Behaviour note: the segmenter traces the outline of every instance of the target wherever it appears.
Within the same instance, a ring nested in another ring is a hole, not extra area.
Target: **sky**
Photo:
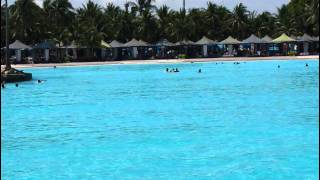
[[[268,11],[273,13],[277,12],[277,7],[279,7],[284,4],[286,4],[291,0],[186,0],[186,7],[187,9],[192,8],[197,8],[206,7],[208,1],[214,2],[214,3],[226,6],[227,8],[231,9],[237,4],[241,2],[247,6],[249,10],[254,11],[252,10],[259,12]],[[156,6],[160,6],[164,4],[168,5],[171,8],[177,10],[182,7],[182,0],[156,0]],[[92,0],[104,7],[109,2],[115,3],[113,4],[123,7],[123,4],[128,0]],[[88,0],[70,0],[68,1],[72,2],[73,6],[77,8],[83,6],[81,5],[87,1]],[[35,0],[35,2],[41,6],[43,0]],[[11,4],[15,1],[13,0],[8,0],[10,5]]]

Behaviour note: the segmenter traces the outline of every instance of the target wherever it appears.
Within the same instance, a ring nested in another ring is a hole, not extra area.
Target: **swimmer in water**
[[[307,62],[305,66],[308,67],[309,66]]]
[[[278,68],[280,68],[280,65],[278,65]]]
[[[17,87],[20,85],[16,84],[14,85]]]
[[[166,72],[169,72],[169,68],[166,68]]]
[[[54,69],[58,67],[54,66],[53,69],[54,67]]]
[[[42,83],[43,82],[47,80],[37,80],[38,83]]]
[[[5,86],[3,82],[1,85],[2,88],[5,88]]]
[[[179,72],[178,67],[177,69],[176,67],[175,72]]]
[[[198,73],[201,73],[203,71],[200,69],[199,68]]]

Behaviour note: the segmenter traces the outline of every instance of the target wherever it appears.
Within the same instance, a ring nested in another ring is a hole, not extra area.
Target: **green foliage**
[[[180,59],[187,59],[187,55],[185,54],[179,54],[178,57]]]
[[[241,3],[237,5],[231,11],[225,7],[209,1],[206,8],[175,11],[166,6],[157,8],[154,4],[155,0],[136,0],[126,3],[123,9],[109,2],[104,8],[91,0],[84,2],[83,6],[77,9],[73,8],[69,0],[44,0],[42,9],[36,5],[33,0],[16,0],[14,4],[10,6],[10,42],[17,39],[29,44],[34,44],[42,41],[46,39],[51,39],[62,43],[59,44],[69,44],[73,41],[80,45],[94,48],[99,46],[101,40],[109,41],[114,40],[118,40],[123,42],[131,40],[133,38],[141,39],[148,42],[154,42],[160,39],[165,38],[175,42],[181,40],[189,39],[195,41],[199,39],[204,35],[215,40],[221,40],[225,38],[229,35],[241,40],[248,37],[253,33],[261,37],[267,35],[275,37],[282,33],[297,36],[307,33],[314,36],[318,36],[319,32],[319,0],[291,0],[288,4],[278,8],[276,15],[269,12],[263,12],[259,14],[250,11]],[[5,10],[2,4],[1,11],[1,46],[4,47],[5,23]]]

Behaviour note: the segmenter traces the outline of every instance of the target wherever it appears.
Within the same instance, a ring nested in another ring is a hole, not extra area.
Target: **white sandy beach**
[[[45,67],[54,67],[54,66],[58,67],[67,66],[88,66],[105,65],[126,64],[171,64],[176,63],[197,62],[208,62],[229,61],[257,61],[264,60],[262,61],[269,60],[309,60],[314,59],[319,60],[319,56],[315,55],[316,56],[287,56],[265,57],[237,57],[215,58],[211,58],[189,59],[174,59],[142,60],[130,60],[114,61],[92,62],[83,62],[61,63],[56,63],[34,64],[22,64],[12,65],[12,67],[17,68],[24,68]]]

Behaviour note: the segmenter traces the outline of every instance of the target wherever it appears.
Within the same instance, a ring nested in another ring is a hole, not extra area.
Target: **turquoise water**
[[[17,89],[12,83],[1,91],[1,179],[19,180],[24,179],[122,179],[126,180],[155,179],[189,180],[225,179],[319,179],[319,61],[264,61],[242,63],[238,66],[229,61],[222,64],[205,63],[163,65],[126,65],[29,69],[25,71],[33,73],[34,79],[48,80],[42,84],[31,82],[21,83]],[[181,73],[164,73],[166,67],[179,69]],[[196,73],[200,67],[204,73]],[[305,67],[305,63],[309,63],[309,67]]]

